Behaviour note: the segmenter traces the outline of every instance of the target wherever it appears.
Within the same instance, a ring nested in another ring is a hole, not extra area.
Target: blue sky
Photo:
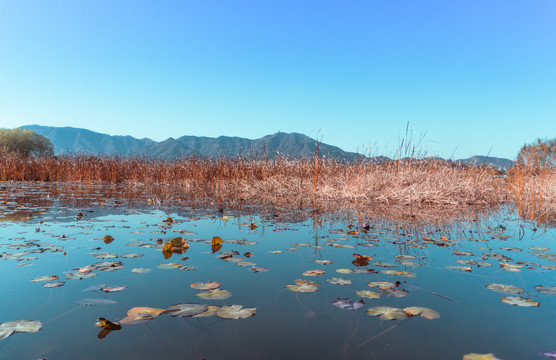
[[[157,1],[126,0],[62,1],[0,0],[0,127],[12,128],[28,124],[81,127],[115,135],[127,134],[159,140],[186,135],[259,137],[279,131],[323,136],[323,141],[350,151],[391,155],[397,148],[409,121],[415,144],[420,137],[419,149],[430,155],[459,158],[480,154],[514,158],[522,144],[556,135],[556,3],[552,0],[529,1],[491,0],[307,1],[303,0]]]

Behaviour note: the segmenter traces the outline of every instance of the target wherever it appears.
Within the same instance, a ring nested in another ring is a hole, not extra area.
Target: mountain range
[[[314,156],[316,149],[315,140],[305,135],[297,133],[286,133],[280,132],[257,139],[221,136],[216,138],[191,136],[182,136],[175,139],[171,138],[158,142],[148,138],[138,139],[131,136],[115,136],[91,131],[86,129],[69,127],[54,127],[35,125],[21,126],[21,128],[31,130],[50,139],[53,143],[56,155],[67,152],[74,153],[87,153],[101,155],[143,156],[169,158],[194,155],[212,158],[219,156],[231,157],[242,155],[253,157],[259,157],[266,156],[271,159],[280,154],[290,158],[309,157]],[[453,161],[470,165],[488,165],[505,170],[512,168],[514,161],[507,159],[481,156],[472,157]],[[319,153],[322,157],[351,161],[364,156],[360,154],[345,151],[338,147],[320,142]],[[379,162],[390,160],[386,157],[381,156],[372,159]]]

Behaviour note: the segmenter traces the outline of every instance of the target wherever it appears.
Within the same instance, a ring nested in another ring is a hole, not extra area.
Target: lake
[[[361,214],[336,214],[284,211],[288,216],[274,216],[270,213],[213,211],[183,207],[155,207],[146,197],[124,206],[114,198],[93,196],[77,191],[55,193],[38,185],[5,184],[0,191],[0,269],[1,273],[0,322],[31,320],[42,324],[38,332],[0,331],[0,359],[315,359],[462,359],[466,353],[492,354],[501,359],[541,359],[540,352],[556,350],[553,328],[556,321],[556,251],[554,230],[518,218],[514,212],[506,208],[491,214],[436,223],[377,220]],[[171,241],[181,237],[187,241],[187,250],[176,245],[182,240]],[[110,321],[99,328],[98,318]],[[234,319],[225,318],[235,315],[245,318]]]

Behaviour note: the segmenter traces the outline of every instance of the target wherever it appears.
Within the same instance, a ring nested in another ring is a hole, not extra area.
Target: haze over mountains
[[[316,148],[315,140],[305,135],[297,133],[284,133],[280,132],[257,139],[221,136],[216,138],[191,136],[183,136],[175,139],[171,138],[158,142],[147,138],[139,139],[129,136],[114,136],[95,132],[85,129],[69,127],[54,127],[35,125],[21,126],[21,128],[29,129],[50,139],[54,146],[56,154],[67,152],[76,153],[87,153],[105,155],[119,155],[128,156],[137,155],[168,158],[193,155],[214,158],[220,155],[230,157],[239,155],[256,156],[262,156],[266,155],[271,159],[276,157],[278,153],[293,158],[314,156]],[[513,166],[513,161],[508,159],[479,156],[475,156],[467,159],[454,160],[462,163],[479,165],[484,164],[503,169],[507,169]],[[320,143],[319,155],[329,158],[344,159],[350,161],[357,159],[361,154],[344,151],[338,147],[327,144]],[[388,160],[384,157],[377,157],[377,161]]]

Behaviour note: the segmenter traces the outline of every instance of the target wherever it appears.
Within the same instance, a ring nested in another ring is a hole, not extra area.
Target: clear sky
[[[323,136],[323,141],[350,151],[389,155],[395,151],[409,121],[415,143],[422,136],[420,148],[430,155],[461,158],[478,154],[514,158],[523,143],[556,136],[556,0],[515,1],[511,0],[345,0],[202,0],[198,1],[88,0],[0,0],[0,127],[12,128],[28,124],[81,127],[115,135],[126,134],[158,140],[185,135],[259,137],[279,131]]]

